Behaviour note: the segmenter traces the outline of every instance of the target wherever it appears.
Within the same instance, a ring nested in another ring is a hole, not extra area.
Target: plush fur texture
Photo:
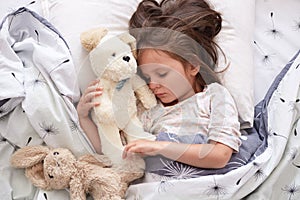
[[[137,64],[131,48],[135,46],[135,39],[127,33],[117,36],[109,36],[107,30],[101,28],[85,31],[81,36],[81,40],[83,47],[90,51],[89,56],[92,68],[94,72],[100,81],[99,83],[103,90],[102,95],[94,98],[94,101],[100,102],[100,106],[94,107],[92,114],[92,118],[97,126],[101,141],[103,153],[109,157],[114,164],[122,165],[124,169],[136,172],[144,169],[144,164],[142,159],[134,158],[136,166],[132,169],[132,160],[123,160],[121,156],[124,147],[120,135],[120,131],[124,132],[126,142],[143,138],[154,139],[153,135],[145,132],[142,125],[137,116],[137,99],[140,101],[144,108],[148,109],[156,105],[156,99],[154,95],[148,87],[145,81],[136,74],[137,70]]]
[[[67,149],[63,148],[56,148],[52,149],[45,146],[27,146],[16,151],[11,158],[11,166],[18,168],[25,168],[25,174],[32,183],[37,187],[46,190],[62,189],[69,188],[70,190],[70,200],[85,200],[87,193],[91,194],[94,199],[113,200],[117,200],[124,199],[128,185],[132,180],[132,174],[117,167],[112,166],[112,164],[109,158],[103,155],[94,155],[88,154],[76,159],[74,155]],[[135,174],[134,179],[136,178],[137,174]],[[139,174],[140,177],[143,174]]]

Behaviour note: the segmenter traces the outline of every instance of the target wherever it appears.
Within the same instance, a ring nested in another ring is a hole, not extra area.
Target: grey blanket
[[[77,114],[74,104],[78,100],[80,95],[76,77],[77,76],[67,44],[56,29],[44,19],[26,8],[21,8],[5,17],[0,26],[0,109],[0,199],[33,199],[36,195],[36,190],[30,183],[24,175],[24,171],[11,168],[9,161],[11,155],[16,149],[29,145],[35,145],[44,144],[54,147],[64,147],[70,149],[76,155],[94,151],[93,150],[79,126]],[[60,192],[55,191],[56,200]]]

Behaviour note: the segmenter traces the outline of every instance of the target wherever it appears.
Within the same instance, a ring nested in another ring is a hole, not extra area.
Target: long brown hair
[[[164,0],[159,3],[154,0],[143,0],[139,5],[136,11],[132,16],[129,22],[130,33],[137,38],[137,49],[138,55],[142,52],[144,48],[151,48],[165,51],[168,55],[184,64],[188,62],[194,65],[196,59],[201,66],[197,78],[198,83],[203,87],[212,82],[220,82],[214,73],[215,65],[218,61],[218,50],[222,51],[214,40],[215,36],[220,32],[222,20],[221,14],[212,9],[204,0]]]

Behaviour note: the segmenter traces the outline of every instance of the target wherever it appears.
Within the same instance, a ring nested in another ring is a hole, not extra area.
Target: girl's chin
[[[170,101],[166,101],[160,100],[164,106],[170,106],[174,105],[178,103],[178,99],[177,99]]]

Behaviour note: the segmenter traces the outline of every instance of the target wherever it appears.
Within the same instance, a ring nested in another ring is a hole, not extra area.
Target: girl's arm
[[[231,148],[221,143],[215,142],[207,144],[183,144],[175,143],[167,144],[167,148],[163,149],[161,155],[174,160],[194,166],[204,168],[221,168],[225,167],[232,155],[233,151]]]
[[[100,81],[96,80],[92,82],[91,83],[84,92],[80,99],[80,100],[77,106],[77,109],[79,120],[80,125],[83,130],[87,136],[94,148],[98,154],[102,154],[101,142],[96,125],[95,124],[91,119],[89,115],[90,109],[94,107],[95,106],[99,106],[100,104],[96,102],[91,102],[91,101],[94,97],[102,94],[102,89],[96,86],[99,82]]]
[[[139,153],[143,155],[149,155],[151,156],[159,154],[170,159],[174,160],[197,167],[206,168],[223,168],[228,162],[231,157],[233,150],[229,147],[221,143],[216,142],[212,142],[208,144],[189,144],[177,143],[165,141],[156,141],[140,140],[136,140],[129,144],[125,147],[123,157],[125,158],[128,153]]]
[[[88,117],[86,118],[79,118],[80,125],[84,132],[87,136],[89,140],[93,146],[97,154],[102,154],[101,141],[99,136],[97,127],[96,126],[92,120]]]

